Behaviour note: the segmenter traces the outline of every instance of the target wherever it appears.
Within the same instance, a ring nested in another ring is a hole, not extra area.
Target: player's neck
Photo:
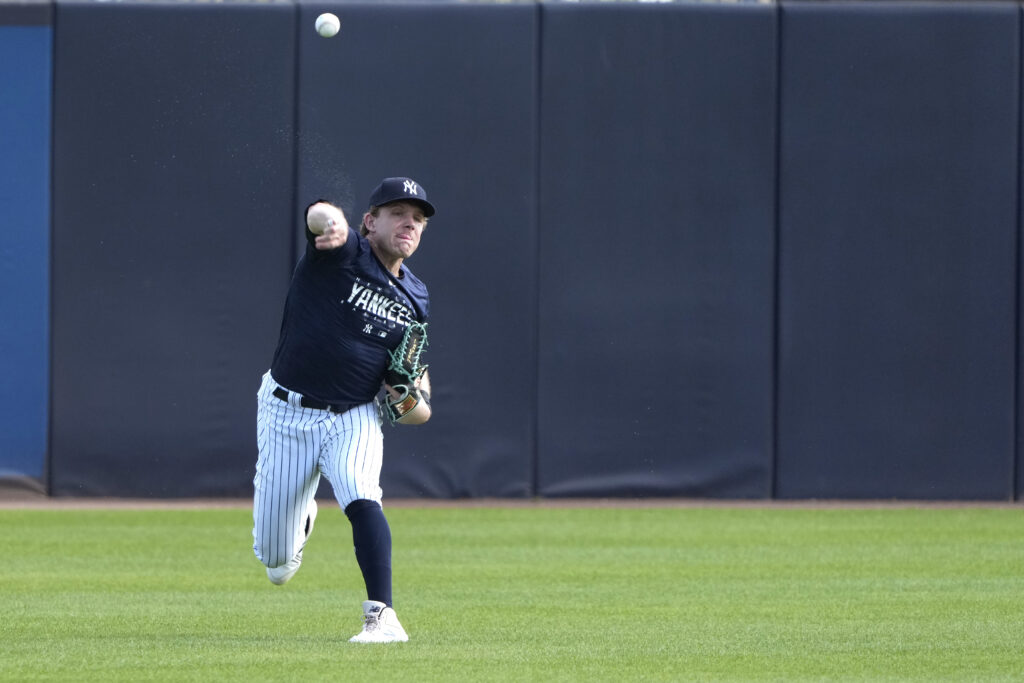
[[[381,265],[393,275],[400,278],[400,269],[404,259],[400,257],[395,257],[384,254],[380,251],[375,243],[371,241],[370,244],[371,248]]]

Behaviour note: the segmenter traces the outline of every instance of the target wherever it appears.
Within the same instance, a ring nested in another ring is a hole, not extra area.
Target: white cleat
[[[350,642],[359,643],[379,643],[402,642],[408,641],[408,636],[398,620],[394,609],[381,602],[368,600],[363,602],[364,620],[363,630],[358,634],[350,638]]]
[[[267,575],[269,580],[276,585],[282,585],[288,582],[297,572],[301,564],[302,558],[302,551],[312,532],[318,511],[316,501],[314,498],[307,509],[307,522],[305,532],[305,538],[301,547],[293,559],[283,565],[273,568],[267,568]]]

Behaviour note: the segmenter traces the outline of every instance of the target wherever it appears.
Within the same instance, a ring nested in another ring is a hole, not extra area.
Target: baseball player
[[[360,643],[407,641],[408,637],[392,608],[391,531],[382,509],[379,479],[382,462],[382,412],[401,424],[421,424],[430,418],[430,382],[424,366],[413,370],[403,385],[392,370],[397,348],[416,362],[424,340],[409,344],[410,331],[424,331],[429,312],[428,289],[403,263],[416,251],[429,217],[436,212],[423,187],[408,177],[385,178],[373,192],[358,232],[350,227],[341,209],[321,199],[306,208],[306,248],[294,271],[286,301],[278,345],[258,393],[257,433],[259,454],[254,481],[254,551],[274,584],[283,585],[297,573],[318,512],[315,497],[321,475],[329,481],[336,499],[351,523],[356,558],[365,582],[367,599],[363,604],[363,630],[349,640]]]

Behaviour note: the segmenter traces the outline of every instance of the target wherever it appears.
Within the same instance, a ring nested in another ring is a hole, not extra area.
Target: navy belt
[[[302,396],[300,398],[300,405],[305,408],[309,408],[328,411],[339,414],[349,411],[353,406],[331,404]],[[273,390],[273,395],[284,402],[288,402],[289,398],[289,392],[283,388],[279,387]]]

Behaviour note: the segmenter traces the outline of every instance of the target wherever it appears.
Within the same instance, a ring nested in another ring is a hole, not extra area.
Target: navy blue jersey
[[[345,244],[338,249],[323,251],[314,248],[315,236],[307,229],[307,248],[295,269],[286,302],[279,340],[271,368],[273,378],[287,389],[330,404],[356,405],[372,401],[379,392],[389,358],[388,351],[396,349],[410,321],[428,322],[429,298],[426,286],[403,265],[395,278],[378,260],[366,239],[350,227]]]

